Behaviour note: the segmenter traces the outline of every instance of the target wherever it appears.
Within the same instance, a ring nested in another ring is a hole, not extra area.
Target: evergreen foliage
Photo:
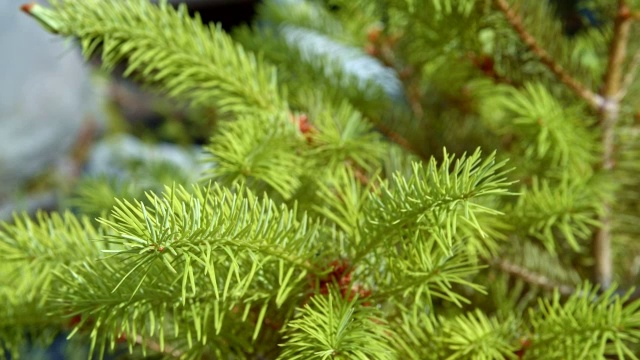
[[[134,358],[240,359],[639,359],[640,350],[640,301],[632,286],[637,286],[639,155],[636,100],[640,93],[635,77],[640,61],[637,27],[640,2],[597,0],[580,2],[602,20],[569,37],[550,2],[511,0],[354,0],[302,1],[289,4],[266,0],[259,10],[259,21],[230,35],[189,15],[186,8],[144,1],[50,0],[51,6],[27,5],[23,8],[49,31],[79,41],[85,56],[100,55],[105,70],[126,61],[126,74],[159,92],[199,108],[211,106],[223,114],[206,149],[208,169],[200,183],[190,184],[166,169],[145,186],[93,180],[82,185],[72,203],[78,211],[15,217],[0,228],[0,295],[5,305],[0,312],[0,350],[15,356],[28,340],[48,341],[59,331],[89,342],[91,354],[100,358],[123,349]],[[394,95],[374,81],[365,82],[344,68],[343,54],[311,56],[285,37],[303,29],[312,36],[363,49],[397,75],[402,92]],[[157,188],[167,178],[176,182]]]

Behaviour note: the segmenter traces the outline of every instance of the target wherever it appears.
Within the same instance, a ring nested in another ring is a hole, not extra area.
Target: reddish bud
[[[308,119],[308,116],[305,114],[303,114],[298,117],[298,124],[300,131],[304,134],[311,132],[313,128]]]
[[[30,3],[28,4],[23,4],[20,8],[20,10],[28,14],[31,14],[31,11],[35,4],[34,3]]]
[[[515,352],[515,355],[518,356],[518,359],[522,359],[524,356],[527,349],[532,345],[532,341],[530,339],[526,338],[521,338],[520,341],[521,348]]]
[[[127,341],[127,339],[126,334],[122,333],[117,339],[116,341],[119,343],[123,343]]]
[[[68,328],[72,329],[77,327],[78,326],[82,323],[83,323],[81,329],[82,330],[86,330],[88,327],[93,326],[94,322],[92,318],[91,317],[85,318],[80,314],[77,314],[70,318],[69,322],[67,324]]]
[[[372,292],[370,289],[362,288],[364,287],[359,287],[358,289],[358,293],[361,298],[366,298],[370,296],[371,296]]]
[[[330,278],[338,279],[343,277],[343,275],[350,276],[350,265],[348,261],[346,260],[335,260],[329,264],[332,268],[332,270],[330,274],[329,275]]]
[[[370,42],[374,43],[378,41],[382,32],[382,30],[380,27],[376,26],[375,26],[371,28],[370,28],[367,33],[367,37]]]
[[[307,115],[305,114],[293,115],[295,114],[290,114],[290,120],[297,126],[299,131],[304,135],[309,143],[312,141],[311,136],[312,133],[315,132],[315,128],[311,124]]]
[[[356,284],[349,289],[342,289],[342,293],[343,297],[347,294],[349,294],[349,300],[352,300],[356,294],[358,298],[362,299],[370,297],[372,293],[371,290],[365,288],[360,285]],[[364,302],[363,305],[365,306],[369,306],[372,304],[369,302]]]
[[[338,280],[338,285],[342,287],[345,286],[349,285],[351,282],[351,273],[347,273]]]
[[[632,17],[632,13],[630,8],[626,5],[624,5],[620,7],[619,6],[619,10],[618,15],[621,19],[626,20],[630,19]]]
[[[68,326],[72,328],[79,324],[82,320],[82,316],[78,314],[78,315],[73,316],[69,321]]]
[[[472,54],[471,57],[473,63],[481,72],[490,77],[494,77],[496,75],[495,68],[495,63],[493,58],[489,56],[485,55],[475,56],[477,55]]]

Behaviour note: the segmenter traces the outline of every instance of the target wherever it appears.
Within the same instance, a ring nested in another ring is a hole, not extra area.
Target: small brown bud
[[[20,8],[20,10],[28,14],[31,14],[31,10],[35,4],[34,3],[30,3],[28,4],[23,4]]]
[[[370,42],[373,43],[377,42],[380,38],[381,32],[382,34],[382,30],[379,26],[375,26],[371,28],[370,28],[367,33],[367,37]]]

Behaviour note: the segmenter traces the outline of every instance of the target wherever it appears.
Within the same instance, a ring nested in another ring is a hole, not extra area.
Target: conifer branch
[[[584,358],[587,354],[600,353],[599,358],[636,359],[637,348],[633,345],[637,343],[640,334],[638,327],[640,316],[640,302],[636,301],[623,306],[628,301],[630,293],[621,296],[616,293],[614,287],[600,293],[599,289],[595,286],[585,284],[576,289],[575,293],[565,301],[561,299],[559,292],[555,292],[552,298],[539,300],[537,309],[529,308],[529,314],[531,325],[531,330],[535,335],[527,349],[527,358],[537,359],[548,358],[571,359]],[[549,349],[554,349],[554,356],[549,356]],[[565,346],[569,343],[581,345]]]
[[[516,32],[520,38],[547,68],[564,84],[576,93],[580,97],[587,101],[590,106],[594,108],[599,108],[602,104],[602,99],[577,79],[571,76],[559,63],[555,61],[547,51],[541,46],[536,38],[532,34],[528,32],[523,24],[522,19],[510,6],[506,0],[494,0],[494,2],[506,18],[509,23]]]
[[[124,75],[141,74],[145,82],[177,98],[199,105],[216,104],[221,111],[237,114],[272,114],[286,111],[287,105],[280,95],[276,79],[276,71],[232,41],[230,37],[220,28],[203,24],[199,17],[190,18],[186,7],[173,8],[164,1],[156,5],[144,0],[117,2],[53,0],[51,9],[37,5],[27,6],[22,9],[40,22],[48,31],[65,36],[78,38],[83,48],[83,54],[88,57],[100,51],[103,68],[109,70],[124,60],[128,62]]]
[[[211,140],[211,144],[204,149],[211,155],[205,160],[217,165],[206,171],[205,176],[223,184],[230,186],[236,183],[243,183],[259,191],[273,190],[285,198],[291,197],[300,185],[300,178],[304,169],[303,158],[296,153],[296,149],[301,145],[301,141],[295,135],[293,126],[278,118],[274,119],[266,117],[243,118],[233,122],[226,122],[221,124],[219,129]]]
[[[456,358],[460,359],[467,358],[476,359],[480,358],[491,359],[507,359],[514,354],[518,347],[517,342],[513,341],[518,334],[513,331],[518,328],[518,322],[514,318],[502,319],[498,319],[495,317],[489,317],[484,313],[476,309],[476,311],[460,315],[453,319],[442,323],[442,334],[438,337],[448,348],[449,355],[448,359],[452,359]]]
[[[447,252],[451,251],[457,222],[465,222],[475,229],[484,237],[485,235],[476,215],[483,213],[496,215],[501,213],[473,201],[487,195],[497,196],[510,194],[506,187],[513,183],[507,180],[506,175],[510,170],[504,170],[505,161],[497,162],[493,153],[483,160],[479,149],[469,156],[464,155],[455,160],[455,155],[444,154],[444,160],[438,165],[433,157],[426,167],[418,163],[414,163],[412,176],[408,179],[400,174],[395,174],[391,183],[382,184],[380,194],[371,194],[370,206],[365,211],[372,235],[370,243],[358,254],[357,259],[367,254],[374,248],[379,246],[381,241],[390,244],[389,239],[398,234],[403,234],[413,237],[415,231],[424,226],[428,227],[432,238]]]
[[[338,290],[331,288],[326,295],[316,295],[310,299],[310,303],[300,310],[299,316],[288,324],[285,337],[284,350],[278,359],[302,359],[328,358],[372,359],[389,360],[397,358],[387,339],[395,335],[380,316],[380,312],[375,307],[367,306],[361,303],[353,295],[343,296]]]
[[[619,118],[619,108],[621,99],[617,98],[623,86],[622,79],[623,65],[626,55],[630,29],[632,19],[630,9],[624,0],[619,0],[617,12],[614,25],[613,38],[609,54],[609,59],[604,81],[602,93],[604,104],[600,106],[599,123],[602,128],[602,155],[600,167],[603,172],[611,172],[615,166],[615,127]],[[605,201],[600,219],[601,225],[595,234],[592,244],[592,249],[595,262],[595,280],[602,288],[606,289],[612,284],[613,270],[611,246],[612,228],[612,204]]]

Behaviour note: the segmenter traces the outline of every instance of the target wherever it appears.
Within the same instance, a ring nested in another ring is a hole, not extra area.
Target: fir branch
[[[517,201],[504,204],[512,184],[494,153],[483,160],[479,151],[457,159],[445,152],[442,163],[407,164],[409,157],[387,144],[366,121],[368,117],[386,135],[385,124],[395,121],[388,138],[411,149],[409,142],[394,136],[399,127],[387,105],[354,86],[351,78],[333,72],[344,85],[318,79],[332,64],[321,59],[280,74],[277,82],[273,68],[239,48],[219,29],[189,18],[185,7],[153,6],[140,1],[54,0],[52,9],[31,5],[22,7],[50,31],[78,38],[86,54],[101,52],[106,69],[128,59],[128,71],[176,97],[196,103],[212,103],[238,120],[222,124],[209,147],[212,177],[228,186],[241,183],[267,195],[259,198],[242,187],[198,186],[189,191],[181,187],[167,188],[164,194],[149,193],[146,201],[120,199],[98,227],[71,215],[52,215],[31,220],[24,216],[0,230],[0,300],[7,305],[0,312],[0,337],[14,350],[24,341],[24,329],[41,331],[50,325],[60,328],[79,318],[72,334],[88,334],[92,351],[102,354],[122,340],[146,353],[188,359],[295,358],[523,359],[636,358],[640,334],[640,302],[630,293],[619,296],[612,287],[603,291],[589,286],[575,286],[584,255],[554,256],[558,244],[578,250],[601,219],[600,233],[593,238],[599,280],[606,289],[611,273],[610,245],[612,226],[633,219],[617,212],[591,173],[624,174],[618,189],[634,188],[637,158],[632,150],[622,154],[627,164],[614,164],[614,135],[620,138],[621,103],[636,77],[622,74],[631,21],[635,20],[625,1],[619,1],[604,89],[597,95],[587,88],[605,64],[593,59],[610,33],[585,38],[569,55],[560,45],[541,48],[541,39],[560,28],[543,22],[547,7],[535,5],[535,20],[551,31],[528,28],[508,0],[487,1],[467,0],[385,0],[381,2],[336,0],[346,14],[366,13],[346,25],[319,2],[301,10],[316,28],[359,42],[357,24],[372,23],[371,9],[383,10],[386,30],[407,39],[388,62],[416,67],[408,88],[420,95],[425,75],[453,85],[467,107],[469,93],[457,86],[478,75],[467,65],[454,74],[438,70],[458,68],[459,54],[489,50],[497,43],[512,51],[521,40],[530,50],[524,56],[496,55],[495,61],[518,60],[524,80],[545,74],[517,91],[491,82],[488,91],[496,93],[490,115],[503,123],[495,127],[525,145],[511,152],[526,167],[536,167]],[[476,301],[486,291],[478,274],[483,260],[495,267],[499,280],[489,304]],[[584,102],[597,111],[604,149],[600,155],[593,125],[584,123],[585,112],[571,105]],[[282,69],[302,58],[280,42],[271,52]],[[530,249],[520,243],[502,246],[498,241],[519,236],[540,238],[547,248]],[[105,187],[92,193],[99,212],[115,192]],[[313,210],[323,219],[316,221],[280,201]],[[494,14],[510,35],[504,37],[490,28]],[[543,295],[524,319],[518,315],[534,296]],[[273,6],[272,19],[286,22],[287,12]],[[369,40],[393,47],[392,38],[382,39],[374,32]],[[638,210],[633,201],[618,201],[615,208]],[[577,71],[595,69],[589,77],[559,64],[576,64]],[[462,305],[472,301],[483,308],[467,313]],[[302,111],[305,115],[292,114],[284,95]],[[291,94],[276,84],[301,84]],[[627,66],[634,71],[640,66],[639,52]],[[253,38],[255,49],[272,45],[259,43],[269,36]],[[550,58],[555,53],[572,56],[570,62]],[[567,86],[573,103],[561,102]],[[552,300],[539,288],[556,290]],[[469,110],[463,120],[475,120],[475,111]],[[313,19],[315,8],[324,18]],[[434,137],[444,134],[435,126]]]
[[[477,309],[476,311],[464,313],[457,316],[437,316],[433,314],[422,313],[412,316],[403,313],[402,317],[392,324],[395,332],[399,335],[391,339],[400,354],[399,358],[408,358],[413,360],[468,359],[488,360],[499,359],[517,359],[516,352],[520,346],[518,339],[522,330],[522,324],[519,319],[512,317],[501,319],[487,316]]]
[[[38,212],[33,220],[26,214],[14,215],[14,223],[0,223],[0,301],[3,305],[0,311],[0,358],[5,350],[17,357],[20,350],[31,336],[33,342],[45,345],[50,344],[57,333],[66,327],[68,321],[51,313],[52,292],[59,284],[55,275],[68,267],[74,267],[83,263],[100,257],[101,244],[95,241],[103,235],[102,229],[97,229],[87,217],[77,217],[69,212],[63,214]]]
[[[372,171],[380,166],[383,155],[387,149],[387,145],[379,134],[375,132],[373,126],[364,119],[362,115],[347,103],[343,103],[335,107],[322,104],[309,112],[317,131],[310,134],[311,149],[309,151],[310,158],[315,160],[322,168],[326,168],[330,173],[334,173],[335,169],[342,168],[346,162],[350,162],[366,171]]]
[[[371,195],[370,206],[366,209],[367,221],[371,224],[370,231],[377,235],[371,236],[376,240],[368,244],[365,253],[378,246],[378,241],[387,240],[403,233],[413,239],[418,228],[426,229],[436,239],[443,249],[451,249],[457,221],[465,221],[483,234],[482,228],[476,217],[476,213],[488,213],[496,215],[498,211],[485,207],[472,200],[486,196],[508,195],[507,186],[511,184],[506,178],[505,162],[496,162],[494,153],[482,161],[479,149],[470,156],[464,155],[458,159],[451,155],[447,154],[445,149],[443,162],[438,165],[433,157],[425,169],[421,164],[414,163],[412,175],[408,180],[400,174],[394,175],[392,183],[381,185],[380,193]]]
[[[596,137],[583,119],[583,113],[578,109],[569,109],[562,105],[556,98],[542,83],[527,83],[521,90],[511,87],[500,87],[498,92],[494,87],[491,94],[484,99],[481,111],[486,119],[499,134],[513,134],[522,138],[522,148],[523,156],[528,163],[540,164],[540,168],[534,168],[534,171],[552,173],[560,169],[565,169],[577,175],[583,175],[591,171],[593,166],[597,161],[597,148],[593,145]]]
[[[272,332],[261,330],[268,325],[265,315],[269,309],[272,318],[287,318],[294,302],[281,303],[281,298],[303,293],[301,288],[291,289],[286,285],[305,279],[292,274],[277,274],[278,268],[285,269],[284,265],[279,263],[267,270],[269,263],[254,259],[247,259],[233,264],[211,255],[212,266],[217,267],[216,273],[206,272],[195,258],[191,264],[192,278],[166,270],[165,264],[158,262],[145,264],[146,269],[139,271],[138,260],[133,256],[107,259],[101,262],[90,264],[60,273],[59,286],[52,292],[51,311],[59,317],[76,317],[80,319],[71,334],[88,333],[91,340],[91,353],[103,354],[108,348],[112,349],[125,338],[130,347],[142,344],[142,351],[179,352],[198,358],[206,354],[214,354],[219,357],[236,356],[250,350],[252,341],[273,344]],[[211,278],[217,276],[219,284],[227,281],[223,290],[213,285]],[[183,292],[185,282],[193,285],[196,291],[189,287],[187,292]],[[238,287],[244,288],[249,295],[241,297]],[[245,269],[253,273],[253,280],[247,280]],[[283,307],[280,314],[272,309]],[[235,270],[225,271],[225,267],[235,267]]]
[[[242,336],[232,335],[230,328],[223,336],[217,336],[228,326],[234,326],[233,319],[238,322],[245,322],[256,306],[260,315],[254,321],[234,330],[246,333],[251,328],[254,340],[260,335],[266,309],[272,306],[280,307],[291,298],[295,298],[302,293],[307,274],[321,275],[324,270],[316,268],[307,258],[318,252],[316,227],[303,216],[298,220],[295,212],[276,205],[269,200],[261,200],[241,189],[236,193],[216,186],[211,188],[196,187],[192,193],[182,188],[168,189],[164,197],[149,193],[150,206],[140,202],[119,201],[110,218],[99,221],[112,230],[105,240],[113,247],[107,251],[114,255],[101,262],[68,269],[66,276],[60,275],[61,286],[51,295],[56,301],[56,311],[61,315],[69,312],[85,316],[84,322],[76,326],[76,332],[88,323],[92,325],[92,352],[103,353],[106,348],[115,346],[118,336],[123,332],[133,340],[142,335],[146,338],[157,336],[160,343],[177,340],[173,335],[162,333],[168,328],[197,335],[195,340],[205,345],[208,337],[223,354],[235,353],[246,347]],[[194,351],[208,351],[204,348],[194,349],[190,334],[189,343],[183,346]]]
[[[366,216],[362,246],[358,249],[353,259],[353,264],[366,263],[363,273],[373,278],[378,289],[373,296],[382,299],[389,297],[408,297],[413,294],[413,301],[428,306],[436,296],[459,305],[468,300],[451,289],[451,283],[466,286],[481,292],[482,288],[468,280],[468,276],[476,273],[480,268],[470,254],[484,245],[483,241],[490,243],[495,240],[488,237],[479,220],[481,214],[495,216],[500,213],[481,204],[480,199],[508,194],[506,188],[510,183],[505,177],[504,162],[497,163],[492,155],[481,161],[480,152],[476,151],[473,155],[461,157],[454,162],[454,157],[445,153],[443,162],[439,165],[433,159],[425,169],[419,164],[414,164],[411,175],[408,179],[396,173],[391,183],[383,183],[378,192],[372,195],[364,209]],[[476,232],[477,236],[468,236],[472,230]]]
[[[317,295],[311,298],[309,303],[303,308],[298,317],[290,322],[287,326],[285,338],[286,342],[281,345],[285,349],[278,359],[328,359],[332,358],[369,359],[396,359],[395,353],[387,341],[393,334],[380,316],[380,312],[374,307],[364,305],[356,299],[349,300],[349,296],[343,297],[338,290],[333,289],[326,295]]]
[[[293,126],[290,122],[279,117],[272,118],[268,117],[243,118],[236,121],[223,123],[211,140],[211,144],[204,149],[211,155],[205,159],[214,165],[206,171],[205,176],[222,184],[229,186],[239,183],[244,184],[258,192],[271,190],[276,192],[286,199],[290,198],[301,185],[301,177],[306,169],[305,158],[299,154],[301,148],[305,146],[301,136],[297,136]]]
[[[479,310],[478,310],[443,321],[441,333],[436,339],[441,342],[447,350],[448,359],[516,359],[515,353],[518,349],[517,339],[520,322],[512,318],[501,321],[495,318],[490,318]]]
[[[199,105],[215,103],[220,110],[240,114],[271,114],[286,111],[287,106],[280,96],[280,90],[277,86],[275,70],[239,47],[221,28],[204,25],[198,17],[190,19],[186,7],[181,6],[176,10],[164,2],[156,6],[145,0],[121,2],[57,0],[52,2],[53,8],[47,9],[35,4],[28,8],[28,13],[47,25],[53,32],[66,36],[78,37],[82,46],[84,55],[89,57],[101,48],[103,68],[110,69],[123,60],[128,61],[125,77],[138,72],[146,82],[159,88],[171,96],[183,99]]]
[[[399,359],[407,358],[413,360],[441,360],[445,355],[445,350],[443,344],[434,341],[441,329],[440,323],[433,313],[424,311],[413,314],[406,308],[401,307],[401,314],[390,324],[397,335],[391,338],[391,342],[397,350]]]
[[[90,340],[90,353],[102,356],[108,349],[112,350],[125,339],[130,348],[141,345],[143,354],[157,350],[161,353],[180,351],[201,351],[205,345],[213,346],[225,354],[237,352],[244,346],[233,341],[236,331],[246,332],[254,330],[255,325],[246,321],[248,317],[232,313],[232,306],[244,306],[241,302],[218,300],[202,273],[196,271],[195,281],[201,291],[195,293],[182,294],[180,281],[161,264],[150,264],[147,272],[129,274],[136,264],[132,258],[123,260],[113,258],[87,265],[59,273],[59,285],[52,293],[51,312],[60,318],[70,318],[76,325],[69,336],[88,333]],[[114,279],[125,278],[115,290]],[[254,302],[265,300],[256,298]]]
[[[4,264],[1,272],[3,278],[9,280],[6,285],[10,285],[17,291],[24,291],[25,300],[43,303],[47,300],[49,287],[55,273],[64,267],[76,265],[84,261],[100,257],[100,250],[103,246],[95,241],[102,236],[102,229],[95,228],[87,217],[76,217],[68,211],[62,214],[54,213],[49,215],[39,211],[34,221],[26,215],[14,216],[14,224],[3,223],[0,232],[0,263]]]
[[[442,249],[436,241],[432,239],[430,241],[412,242],[397,246],[397,252],[393,252],[381,261],[373,264],[366,264],[370,267],[385,269],[377,274],[371,269],[364,269],[362,275],[371,275],[376,281],[377,291],[371,295],[373,299],[382,302],[392,300],[396,303],[407,299],[414,305],[414,309],[424,307],[431,308],[435,298],[450,302],[460,307],[469,302],[466,296],[454,290],[453,285],[464,287],[483,294],[487,293],[482,285],[472,282],[469,278],[478,273],[483,266],[478,265],[476,260],[471,258],[463,246],[457,246],[450,249]]]
[[[113,230],[114,234],[108,236],[109,242],[120,246],[108,252],[121,255],[130,254],[140,258],[138,265],[156,262],[163,262],[169,271],[176,272],[174,265],[176,261],[184,266],[183,275],[193,277],[189,263],[190,258],[201,263],[212,276],[216,273],[210,262],[214,252],[228,255],[233,265],[241,256],[261,253],[268,258],[275,257],[308,271],[316,271],[305,259],[305,254],[313,253],[314,239],[317,234],[311,222],[305,216],[298,222],[294,211],[283,206],[279,208],[269,199],[260,200],[248,191],[241,190],[235,194],[216,185],[211,188],[194,187],[193,194],[183,188],[167,189],[164,198],[149,192],[150,207],[141,202],[118,201],[118,205],[112,210],[112,219],[99,219],[101,223]],[[226,285],[221,296],[226,297],[229,289]],[[236,284],[239,291],[247,291],[241,284]],[[212,277],[212,285],[217,288],[217,281]],[[230,271],[237,271],[235,264]],[[183,292],[187,291],[184,283]],[[251,281],[251,277],[244,280]]]
[[[580,97],[589,103],[593,108],[597,109],[601,107],[603,100],[600,96],[596,94],[579,81],[566,72],[564,68],[551,57],[547,51],[543,48],[532,34],[530,34],[524,26],[520,15],[512,9],[507,0],[494,0],[494,2],[521,39],[549,70],[564,84],[576,93]]]
[[[343,167],[336,177],[328,183],[319,183],[317,193],[319,198],[324,200],[322,203],[313,205],[313,210],[320,215],[336,224],[342,231],[346,233],[356,246],[362,241],[362,227],[364,219],[364,213],[362,209],[368,198],[369,192],[374,186],[372,182],[363,183],[357,179],[352,168],[348,167]]]
[[[370,80],[366,81],[344,70],[345,59],[338,56],[332,58],[324,54],[317,54],[313,56],[305,55],[301,48],[297,48],[284,39],[287,29],[276,31],[272,29],[257,27],[253,29],[243,27],[234,32],[234,38],[249,49],[262,52],[267,59],[278,66],[279,82],[286,85],[292,90],[288,92],[289,101],[292,105],[300,107],[309,111],[311,118],[316,117],[312,114],[318,106],[333,108],[340,108],[345,106],[345,98],[372,123],[375,128],[389,139],[414,154],[421,155],[421,152],[402,135],[383,123],[387,120],[396,124],[401,120],[396,115],[402,111],[396,108],[390,111],[391,106],[396,107],[390,101],[379,84]],[[349,51],[345,50],[344,58],[348,58]],[[296,22],[300,19],[290,19]],[[356,54],[356,50],[350,49]],[[301,41],[305,40],[303,36]]]
[[[602,208],[593,205],[598,203],[598,198],[584,181],[564,179],[553,186],[547,181],[534,177],[531,186],[523,187],[515,205],[509,206],[507,212],[514,228],[521,229],[517,231],[526,236],[531,236],[539,240],[551,254],[555,254],[561,237],[575,251],[580,252],[584,245],[584,240],[589,239],[592,234],[593,228],[599,225],[596,219]]]
[[[526,352],[527,357],[550,359],[568,359],[585,358],[587,355],[600,358],[614,356],[620,359],[628,358],[638,359],[633,347],[640,339],[640,300],[624,305],[631,293],[622,296],[616,295],[614,286],[598,295],[598,289],[588,285],[584,285],[578,288],[574,294],[565,302],[560,300],[560,293],[556,291],[552,299],[540,299],[538,309],[529,309],[529,314],[533,335]]]

